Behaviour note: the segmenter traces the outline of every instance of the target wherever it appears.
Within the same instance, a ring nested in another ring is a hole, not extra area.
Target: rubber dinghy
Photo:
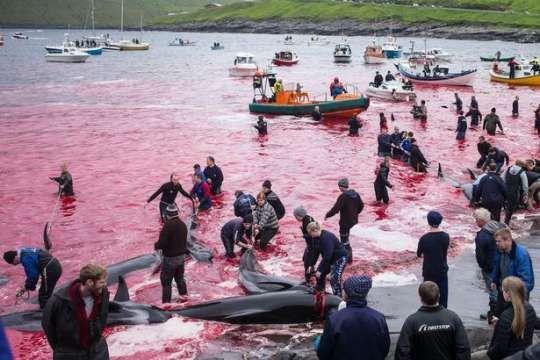
[[[239,281],[246,290],[248,294],[257,294],[287,290],[289,290],[301,284],[300,281],[295,281],[290,279],[277,277],[272,275],[265,274],[257,260],[254,252],[252,249],[248,249],[241,257],[239,268]]]

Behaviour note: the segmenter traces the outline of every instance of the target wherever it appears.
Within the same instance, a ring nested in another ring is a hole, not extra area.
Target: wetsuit
[[[59,194],[66,196],[72,196],[74,195],[73,186],[73,182],[71,174],[67,171],[63,171],[59,177],[53,177],[49,179],[53,180],[59,184]]]
[[[314,256],[315,262],[321,255],[321,260],[316,270],[321,274],[317,281],[317,289],[324,292],[326,285],[326,275],[331,274],[330,281],[332,289],[334,295],[341,297],[342,293],[342,277],[347,261],[348,254],[343,245],[334,234],[322,229],[320,237],[314,239]]]
[[[402,142],[403,138],[403,133],[400,132],[396,133],[394,132],[391,136],[391,142],[394,146],[392,148],[392,158],[396,159],[400,159],[403,154],[403,152],[400,146]]]
[[[267,127],[267,122],[263,120],[259,120],[256,125],[253,126],[257,129],[259,135],[262,136],[263,136],[268,134]]]
[[[459,116],[456,130],[457,136],[456,134],[456,139],[459,140],[463,140],[465,139],[465,135],[467,128],[467,122],[464,116]]]
[[[505,223],[508,225],[513,214],[516,211],[520,204],[523,196],[528,194],[528,182],[527,175],[524,169],[517,165],[513,165],[506,170],[502,177],[504,180],[506,187],[506,196],[505,219]]]
[[[389,82],[390,81],[395,81],[395,77],[390,73],[387,73],[385,77],[385,81]]]
[[[201,182],[199,183],[194,185],[193,189],[192,189],[191,193],[198,198],[199,202],[199,207],[197,208],[201,211],[208,210],[212,205],[212,203],[210,195],[210,189],[209,185],[205,182]]]
[[[519,116],[519,102],[517,99],[513,101],[512,106],[512,115],[515,117]]]
[[[377,202],[383,201],[385,204],[389,204],[389,198],[388,194],[387,187],[392,188],[392,185],[388,182],[389,171],[388,167],[382,163],[376,171],[376,175],[377,173],[376,179],[374,183],[374,188]]]
[[[477,162],[476,167],[478,168],[482,168],[482,167],[485,163],[491,147],[490,143],[486,141],[482,142],[477,143],[477,148],[479,155],[480,153],[480,158]]]
[[[453,103],[456,107],[456,113],[459,113],[463,108],[463,104],[462,100],[458,97],[457,96],[454,103]]]
[[[322,120],[322,115],[320,111],[316,111],[314,110],[311,114],[311,115],[313,119],[313,120],[318,121]]]
[[[60,262],[48,252],[45,250],[36,248],[26,247],[18,250],[18,256],[26,274],[25,289],[29,291],[35,291],[37,282],[41,277],[41,282],[38,294],[39,305],[41,309],[43,309],[48,300],[52,295],[57,282],[62,274],[62,268]]]
[[[212,165],[214,166],[207,166],[204,171],[204,173],[207,178],[207,179],[211,180],[211,191],[213,194],[217,194],[221,193],[221,188],[224,178],[223,174],[221,170],[217,165]]]
[[[226,256],[230,258],[235,257],[234,250],[234,245],[241,243],[248,244],[244,236],[251,236],[251,230],[246,231],[243,224],[243,219],[239,218],[228,221],[222,228],[221,231],[221,239],[226,251]],[[243,248],[242,254],[245,250]]]
[[[179,192],[185,197],[193,201],[191,197],[182,187],[180,183],[175,184],[171,181],[166,183],[165,183],[153,194],[148,198],[147,203],[149,203],[155,199],[159,194],[162,194],[159,206],[162,222],[166,222],[166,210],[167,206],[175,204],[175,200]]]
[[[359,122],[356,117],[357,116],[352,116],[348,123],[349,127],[349,134],[350,136],[354,136],[359,135],[359,130],[361,127],[360,123]]]
[[[509,157],[506,152],[503,151],[499,149],[494,153],[488,153],[488,155],[486,159],[484,164],[483,169],[486,169],[490,162],[493,161],[497,164],[496,171],[498,174],[506,161],[506,165],[510,164],[509,163]]]
[[[475,108],[471,108],[465,115],[465,117],[471,117],[471,126],[478,126],[480,122],[481,120],[482,122],[482,116],[481,112],[477,109]]]
[[[362,211],[364,207],[364,204],[359,194],[354,189],[348,189],[341,194],[332,208],[326,213],[325,218],[331,217],[340,212],[339,229],[341,242],[344,246],[348,253],[348,262],[352,262],[352,249],[349,242],[350,229],[358,223],[358,216]]]

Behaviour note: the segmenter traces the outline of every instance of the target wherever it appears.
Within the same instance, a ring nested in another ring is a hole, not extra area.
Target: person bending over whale
[[[299,206],[294,209],[293,213],[296,220],[302,223],[301,229],[303,237],[306,243],[306,247],[303,255],[303,259],[305,278],[306,283],[309,283],[314,272],[313,268],[315,264],[316,260],[313,259],[314,255],[314,249],[313,240],[309,234],[308,235],[307,227],[310,223],[315,221],[314,218],[307,214],[307,212],[303,206]]]
[[[315,221],[310,223],[307,227],[308,234],[313,239],[314,249],[314,264],[320,256],[321,260],[317,268],[315,275],[317,279],[317,290],[324,292],[326,285],[326,277],[330,273],[330,284],[334,295],[341,297],[342,291],[342,276],[347,263],[347,252],[342,244],[336,236],[330,232],[322,229],[319,223]]]
[[[65,196],[74,196],[73,185],[73,181],[72,176],[67,169],[67,164],[64,162],[61,166],[61,172],[60,176],[56,177],[50,177],[50,180],[57,182],[59,186],[58,194]]]
[[[236,244],[242,248],[242,254],[248,249],[252,247],[249,243],[249,239],[252,233],[251,229],[253,221],[253,216],[249,214],[241,218],[237,218],[229,221],[221,228],[221,239],[226,251],[226,257],[231,258],[235,258],[234,247]]]
[[[13,265],[22,265],[26,275],[26,280],[24,285],[17,293],[17,297],[21,296],[26,292],[35,290],[37,282],[41,277],[41,284],[38,293],[39,306],[43,310],[48,300],[52,295],[55,287],[62,273],[62,268],[60,262],[47,251],[42,249],[27,247],[16,250],[8,251],[4,253],[3,257],[6,262]]]
[[[148,198],[147,203],[149,203],[155,199],[161,193],[161,198],[159,206],[162,222],[166,222],[166,208],[170,205],[174,205],[178,192],[179,192],[185,197],[189,199],[193,202],[193,200],[189,194],[183,189],[179,181],[179,176],[173,172],[170,176],[170,181],[164,184],[153,194]]]

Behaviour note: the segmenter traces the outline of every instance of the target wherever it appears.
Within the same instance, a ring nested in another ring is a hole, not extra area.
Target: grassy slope
[[[178,22],[235,19],[260,20],[265,19],[293,19],[330,20],[349,18],[365,22],[389,19],[399,20],[409,24],[428,22],[434,22],[453,25],[464,24],[490,25],[510,27],[540,27],[540,0],[414,0],[410,0],[411,3],[425,3],[441,5],[445,3],[455,6],[458,2],[479,3],[491,3],[504,8],[506,12],[496,11],[485,11],[466,9],[459,9],[420,7],[392,4],[357,4],[337,2],[333,2],[326,0],[264,0],[253,3],[239,3],[216,9],[204,9],[188,16],[180,16],[159,19],[159,23],[166,24],[172,24]],[[525,14],[523,10],[528,10],[531,14]]]
[[[63,26],[82,27],[87,23],[90,27],[90,0],[0,0],[0,26],[18,25],[35,26]],[[166,16],[169,12],[196,11],[214,0],[124,0],[125,22],[127,26],[138,26],[141,14],[146,25],[158,17]],[[120,27],[120,14],[121,0],[95,0],[96,18],[96,27]],[[220,3],[227,4],[235,0],[216,0]]]

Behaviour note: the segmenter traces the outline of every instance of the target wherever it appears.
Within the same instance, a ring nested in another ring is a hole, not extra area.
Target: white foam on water
[[[266,260],[260,261],[262,268],[268,273],[280,277],[286,277],[290,276],[284,267],[287,266],[287,262],[281,257],[273,257]]]
[[[418,239],[411,236],[404,232],[396,231],[384,230],[378,227],[364,227],[356,226],[351,229],[351,235],[359,237],[363,240],[371,241],[374,245],[384,250],[391,251],[403,251],[408,250],[415,251],[418,243]]]
[[[401,273],[389,272],[385,272],[375,275],[373,278],[373,287],[393,287],[409,285],[413,284],[417,284],[419,281],[416,275],[412,273],[400,272]]]
[[[199,338],[199,334],[204,330],[204,326],[202,322],[193,322],[178,317],[174,317],[164,323],[150,326],[146,325],[132,326],[121,332],[114,333],[107,337],[107,341],[111,357],[120,356],[130,356],[140,352],[163,349],[170,340],[187,339],[195,340]]]

